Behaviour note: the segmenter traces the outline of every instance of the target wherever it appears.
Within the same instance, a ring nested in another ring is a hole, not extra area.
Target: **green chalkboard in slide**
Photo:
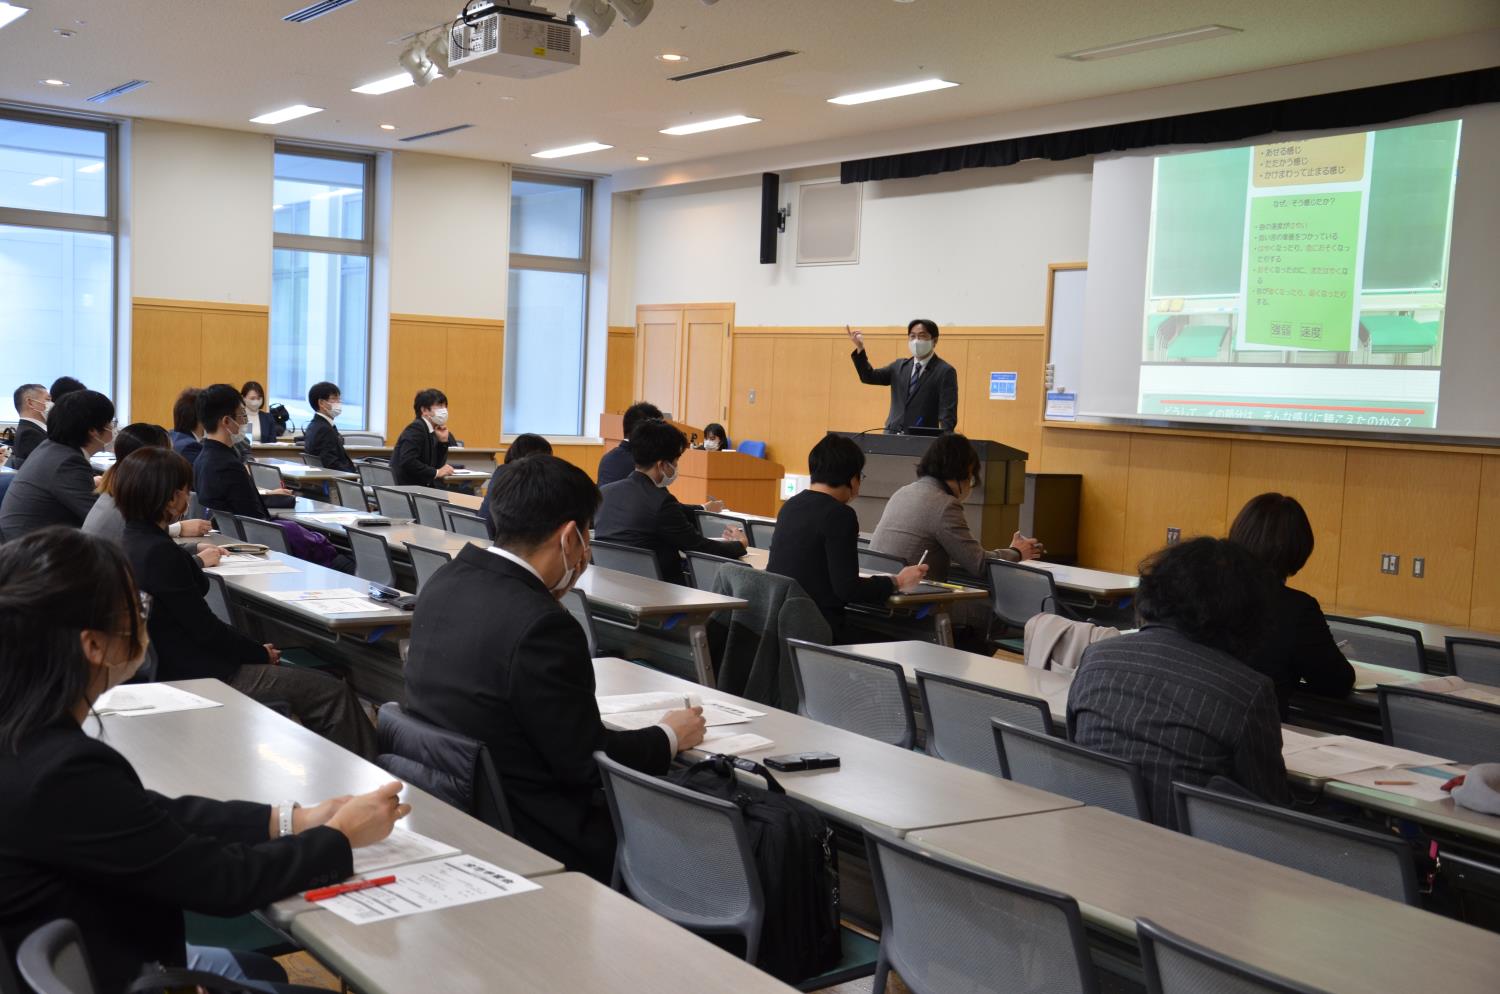
[[[1236,294],[1240,290],[1245,242],[1245,209],[1250,173],[1251,147],[1166,156],[1156,159],[1156,205],[1151,287],[1152,297],[1174,297]]]
[[[1363,280],[1364,290],[1436,290],[1445,288],[1444,258],[1449,238],[1449,220],[1456,156],[1459,143],[1460,121],[1447,121],[1374,132]]]

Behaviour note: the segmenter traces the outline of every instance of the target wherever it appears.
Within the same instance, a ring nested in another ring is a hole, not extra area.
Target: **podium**
[[[774,518],[778,509],[780,483],[785,471],[781,464],[731,451],[710,451],[691,448],[684,452],[678,463],[678,478],[669,489],[684,504],[703,504],[711,496],[723,500],[729,510]],[[617,414],[602,414],[600,421],[600,436],[605,440],[605,452],[615,447],[623,437],[622,416]],[[690,438],[696,433],[701,441],[702,429],[669,421]]]
[[[1025,492],[1027,452],[989,440],[970,440],[979,455],[979,482],[962,506],[970,531],[988,549],[1005,548],[1018,529]],[[888,499],[898,489],[916,480],[916,466],[936,436],[839,432],[855,441],[866,455],[865,475],[860,496],[851,503],[858,517],[861,531],[870,532],[878,525]]]

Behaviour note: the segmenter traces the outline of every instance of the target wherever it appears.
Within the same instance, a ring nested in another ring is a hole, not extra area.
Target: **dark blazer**
[[[1279,710],[1283,720],[1288,714],[1290,696],[1299,688],[1320,696],[1343,697],[1349,694],[1355,684],[1355,672],[1333,639],[1318,601],[1309,594],[1283,585],[1275,596],[1272,614],[1263,632],[1263,641],[1247,662],[1251,668],[1271,678],[1275,686]]]
[[[434,431],[430,429],[425,419],[418,417],[402,431],[395,446],[390,464],[397,485],[434,486],[436,470],[445,464],[449,443],[438,440]]]
[[[1148,625],[1139,631],[1096,643],[1084,651],[1068,696],[1067,737],[1081,746],[1140,763],[1146,783],[1154,823],[1170,828],[1178,827],[1170,786],[1176,780],[1203,787],[1215,776],[1226,777],[1268,802],[1288,804],[1290,800],[1281,748],[1281,728],[1272,681],[1225,652],[1195,643],[1171,628]]]
[[[0,507],[0,540],[10,541],[50,525],[81,526],[97,499],[94,480],[95,472],[82,450],[47,439],[39,445],[12,479]]]
[[[930,356],[915,393],[908,402],[908,389],[915,360],[910,357],[896,361],[878,369],[872,368],[864,349],[852,353],[853,361],[862,383],[891,386],[891,399],[885,427],[889,433],[912,428],[954,430],[957,422],[958,400],[958,381],[955,368],[934,353]]]
[[[809,489],[799,493],[784,503],[778,515],[767,569],[772,572],[793,578],[817,605],[837,634],[845,606],[850,602],[881,603],[896,591],[893,579],[887,576],[860,577],[858,561],[858,519],[855,511],[830,495]]]
[[[219,619],[204,600],[210,584],[196,558],[156,526],[138,522],[126,522],[122,543],[138,587],[153,598],[148,630],[158,661],[157,680],[208,678],[231,682],[241,665],[268,664],[265,647]]]
[[[492,515],[492,501],[495,494],[497,485],[508,468],[509,464],[500,463],[495,468],[485,490],[485,494],[479,514],[483,517],[487,534],[493,541],[494,529]]]
[[[627,440],[622,442],[602,456],[597,470],[597,483],[601,488],[624,479],[634,472],[634,460]]]
[[[105,742],[92,739],[66,716],[27,737],[17,755],[0,754],[0,795],[6,799],[6,816],[0,819],[0,942],[13,953],[29,932],[60,917],[78,923],[101,991],[122,991],[148,961],[181,967],[185,962],[184,910],[219,916],[239,916],[305,889],[335,883],[353,873],[349,840],[334,828],[318,827],[284,839],[269,840],[270,810],[266,804],[187,797],[169,798],[145,789],[127,760]]]
[[[303,444],[304,452],[318,457],[325,468],[355,473],[355,467],[345,448],[342,437],[337,428],[321,415],[315,413],[305,428]]]
[[[46,430],[27,420],[18,420],[11,448],[10,467],[17,470],[21,468],[25,460],[47,437]]]
[[[615,839],[593,751],[600,750],[636,770],[665,773],[672,757],[666,733],[655,727],[625,732],[607,730],[599,717],[592,664],[583,630],[533,574],[497,554],[469,545],[422,588],[414,615],[408,659],[404,669],[407,708],[424,719],[488,744],[521,839],[569,866],[607,882],[614,860]]]
[[[257,442],[272,442],[286,431],[279,429],[275,419],[268,411],[262,410],[250,416],[257,419],[256,433],[255,437]]]
[[[169,433],[173,449],[190,463],[194,463],[202,448],[202,441],[191,434],[179,432],[174,430]]]
[[[243,516],[269,520],[270,516],[265,503],[248,471],[235,450],[211,438],[205,438],[199,455],[194,464],[194,488],[200,502],[207,509],[228,511]]]
[[[681,552],[697,551],[730,558],[742,558],[746,553],[746,546],[740,542],[710,539],[704,536],[688,510],[666,488],[658,487],[647,475],[633,471],[627,478],[602,488],[603,501],[595,519],[595,539],[651,550],[656,558],[664,581],[679,584],[685,583]]]

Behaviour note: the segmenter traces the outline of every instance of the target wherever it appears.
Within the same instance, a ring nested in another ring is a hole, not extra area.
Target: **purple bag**
[[[308,529],[293,521],[280,520],[272,522],[282,530],[286,540],[289,553],[294,557],[326,567],[331,566],[337,553],[335,548],[324,535]]]

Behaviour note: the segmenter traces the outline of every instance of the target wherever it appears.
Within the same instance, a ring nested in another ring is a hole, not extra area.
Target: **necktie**
[[[908,402],[913,397],[919,384],[923,366],[920,364],[914,364],[912,377],[909,384],[907,398]]]

